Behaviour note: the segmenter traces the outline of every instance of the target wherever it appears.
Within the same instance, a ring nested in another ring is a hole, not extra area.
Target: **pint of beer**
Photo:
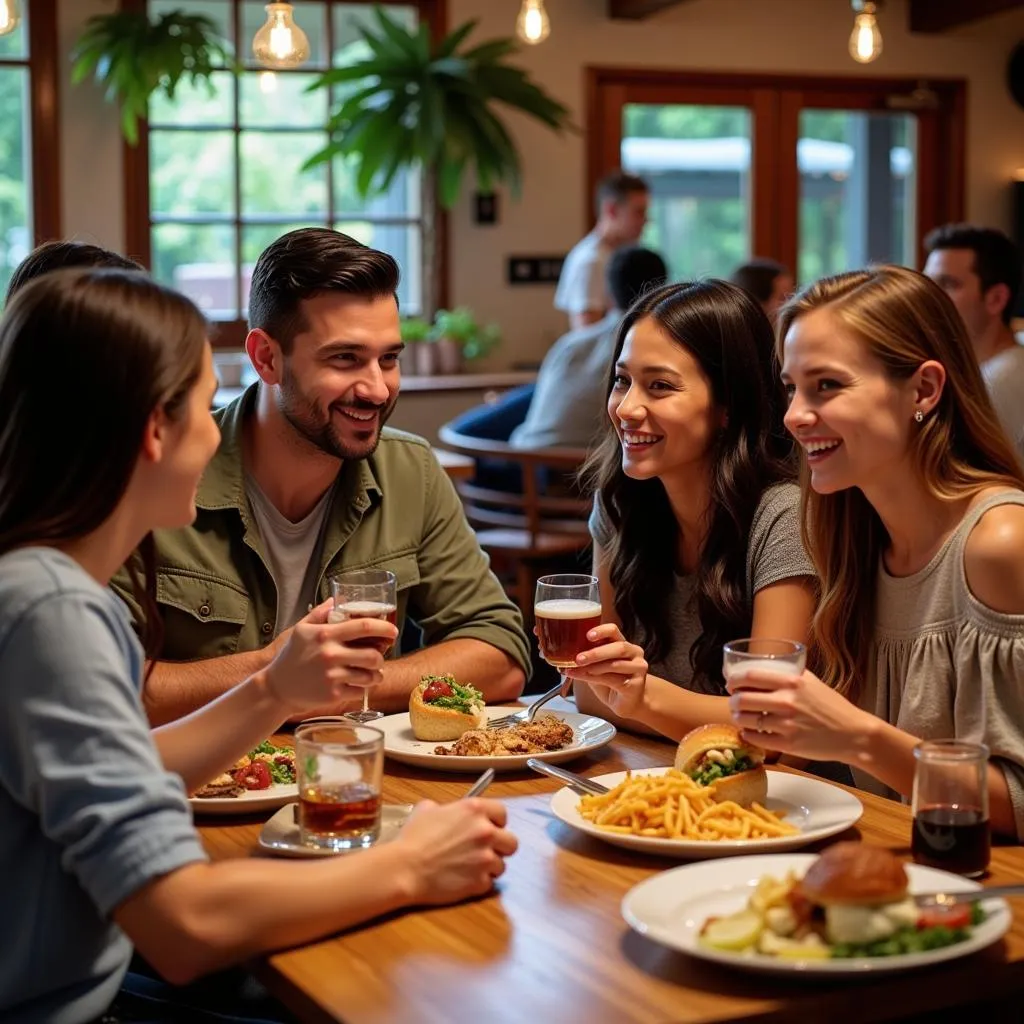
[[[565,574],[543,577],[538,581],[534,609],[541,656],[555,668],[562,669],[575,666],[577,654],[597,645],[587,638],[588,631],[601,623],[601,608],[597,577],[582,575]]]

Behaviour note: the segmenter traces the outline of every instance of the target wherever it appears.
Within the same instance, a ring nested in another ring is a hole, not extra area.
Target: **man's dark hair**
[[[766,258],[755,258],[736,268],[730,276],[729,280],[741,287],[763,304],[770,300],[776,278],[788,272],[786,267],[777,261]]]
[[[637,246],[628,246],[617,249],[610,258],[606,273],[608,288],[616,309],[622,311],[629,309],[635,301],[650,291],[665,284],[668,274],[666,265],[660,255],[652,250]]]
[[[607,199],[620,203],[626,200],[632,193],[649,193],[649,187],[645,180],[637,175],[618,169],[609,174],[599,182],[596,192],[596,204],[598,215],[600,215],[602,205]]]
[[[951,249],[971,250],[974,255],[974,273],[979,277],[982,293],[999,284],[1005,284],[1009,290],[1009,298],[1002,311],[1002,320],[1009,325],[1014,312],[1024,273],[1020,250],[1010,238],[999,230],[964,223],[942,225],[928,234],[925,240],[925,248],[928,253],[938,250]]]
[[[143,271],[144,267],[136,261],[113,251],[88,243],[70,240],[57,240],[44,243],[33,250],[16,268],[9,282],[4,303],[9,303],[15,293],[30,281],[44,274],[63,269],[80,268],[108,268]]]
[[[388,254],[371,248],[342,233],[328,228],[306,227],[288,232],[270,244],[259,257],[253,270],[249,302],[249,328],[263,330],[277,342],[285,353],[289,353],[296,336],[306,329],[300,306],[303,300],[325,293],[332,292],[372,299],[394,297],[396,302],[400,272],[397,262]]]

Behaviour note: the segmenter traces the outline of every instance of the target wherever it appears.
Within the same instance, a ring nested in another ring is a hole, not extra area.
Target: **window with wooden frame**
[[[364,200],[357,195],[352,169],[341,159],[303,171],[303,162],[327,143],[328,90],[305,91],[321,70],[346,63],[363,50],[357,27],[371,22],[373,4],[314,0],[295,2],[295,19],[310,39],[311,59],[299,69],[270,72],[257,66],[251,54],[252,38],[266,19],[264,0],[133,0],[154,16],[176,8],[213,18],[241,63],[241,70],[216,73],[215,92],[181,83],[172,102],[159,93],[151,100],[149,117],[136,147],[125,146],[128,251],[148,266],[157,279],[189,295],[211,320],[221,325],[214,343],[236,347],[244,337],[251,271],[258,254],[274,239],[297,226],[332,226],[393,255],[403,268],[400,298],[403,312],[416,313],[422,305],[421,255],[422,233],[421,189],[417,173],[400,173],[387,194]],[[390,13],[414,24],[425,19],[439,33],[441,0],[387,1]]]
[[[14,31],[0,37],[0,296],[4,295],[13,270],[35,245],[61,235],[56,84],[56,60],[57,42],[55,0],[27,0],[18,6],[22,17]]]
[[[725,276],[750,256],[773,258],[787,265],[801,282],[882,260],[918,267],[923,262],[922,239],[933,226],[963,217],[966,85],[962,80],[810,77],[763,74],[680,73],[668,71],[589,68],[588,73],[588,196],[608,169],[621,166],[644,176],[651,185],[653,202],[645,241],[665,254],[674,277]]]

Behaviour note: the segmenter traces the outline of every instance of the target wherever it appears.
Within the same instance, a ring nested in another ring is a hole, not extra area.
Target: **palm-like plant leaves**
[[[138,140],[138,121],[147,117],[150,94],[160,89],[172,100],[180,80],[187,79],[195,86],[201,82],[212,92],[214,87],[211,77],[216,70],[232,67],[232,59],[214,21],[206,16],[188,14],[181,10],[172,10],[151,22],[144,13],[121,12],[89,18],[72,52],[73,67],[72,80],[76,85],[91,75],[103,86],[108,101],[120,103],[122,131],[127,141],[134,146]]]
[[[355,160],[357,189],[363,197],[386,190],[401,168],[420,165],[435,176],[442,205],[449,208],[457,200],[465,171],[473,164],[479,187],[489,190],[497,183],[507,183],[517,195],[521,184],[521,166],[517,148],[494,107],[500,104],[530,116],[558,132],[572,129],[567,108],[544,92],[522,70],[503,62],[518,50],[512,39],[495,39],[468,49],[462,47],[477,24],[470,20],[436,43],[431,43],[428,27],[422,23],[416,31],[409,31],[379,8],[375,8],[376,29],[360,29],[368,56],[320,75],[309,89],[340,88],[345,92],[328,123],[330,142],[306,162],[308,168],[340,156]]]

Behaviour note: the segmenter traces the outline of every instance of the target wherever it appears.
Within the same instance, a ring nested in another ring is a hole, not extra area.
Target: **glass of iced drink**
[[[744,638],[723,645],[723,675],[726,681],[738,680],[751,671],[770,672],[786,675],[801,675],[806,668],[806,648],[803,644],[789,640],[778,639]]]
[[[319,849],[342,850],[372,846],[380,834],[384,735],[379,729],[343,720],[302,725],[295,732],[296,765],[299,794],[299,826],[303,845]]]

